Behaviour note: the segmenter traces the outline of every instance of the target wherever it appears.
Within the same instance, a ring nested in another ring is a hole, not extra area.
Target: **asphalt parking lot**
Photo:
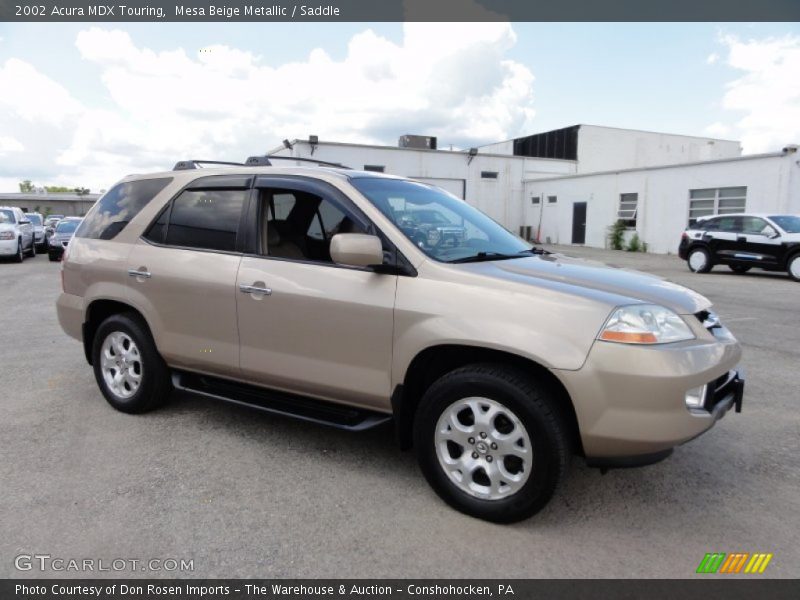
[[[545,511],[523,523],[501,527],[463,516],[442,503],[419,474],[412,454],[397,451],[389,428],[354,434],[265,415],[178,393],[163,410],[134,417],[111,410],[100,394],[79,343],[66,336],[58,325],[53,304],[60,289],[59,265],[41,256],[22,264],[0,263],[0,310],[3,338],[0,344],[0,576],[82,576],[78,573],[17,571],[13,559],[20,554],[46,554],[67,559],[192,559],[193,572],[118,573],[125,576],[269,577],[691,577],[706,552],[773,552],[766,577],[800,577],[800,406],[800,286],[783,275],[752,273],[738,277],[722,266],[705,275],[693,275],[677,257],[568,248],[567,252],[662,275],[706,294],[743,345],[747,387],[743,414],[730,414],[705,435],[677,450],[669,460],[646,468],[601,473],[574,459],[566,483]]]

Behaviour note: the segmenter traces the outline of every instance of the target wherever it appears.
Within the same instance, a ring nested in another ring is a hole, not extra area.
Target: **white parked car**
[[[36,254],[36,249],[34,229],[30,221],[19,207],[0,207],[0,257],[12,257],[18,262],[22,262],[26,253],[33,258]]]
[[[30,220],[34,231],[35,244],[39,250],[46,249],[47,242],[47,238],[45,234],[44,220],[42,215],[37,212],[24,213],[28,220]]]

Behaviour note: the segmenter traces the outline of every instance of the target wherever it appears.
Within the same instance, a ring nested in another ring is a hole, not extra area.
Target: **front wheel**
[[[13,260],[18,263],[22,263],[24,260],[24,252],[22,238],[18,238],[18,244],[17,251]]]
[[[145,324],[140,317],[131,313],[112,315],[99,326],[94,338],[92,352],[94,372],[99,387],[108,402],[116,409],[128,413],[142,413],[160,406],[167,398],[172,388],[168,369],[157,350],[154,342]]]
[[[35,258],[37,253],[36,248],[35,239],[32,239],[30,248],[29,255],[31,258]]]
[[[796,281],[800,281],[800,254],[796,254],[796,255],[790,258],[787,267],[787,271],[790,277]]]
[[[415,418],[414,441],[420,467],[428,482],[442,499],[461,512],[494,522],[508,523],[525,519],[542,509],[549,501],[564,476],[570,454],[569,434],[554,399],[547,389],[517,370],[486,364],[460,368],[439,379],[424,394]]]
[[[690,270],[696,273],[705,273],[711,270],[712,266],[713,266],[709,252],[703,248],[693,248],[690,252],[687,258],[687,263]]]

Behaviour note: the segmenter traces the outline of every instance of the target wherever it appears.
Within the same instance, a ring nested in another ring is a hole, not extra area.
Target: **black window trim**
[[[239,256],[243,254],[246,228],[246,219],[252,202],[253,192],[256,176],[251,174],[249,175],[213,175],[196,178],[190,181],[169,198],[139,236],[140,240],[152,246]],[[171,215],[175,200],[186,191],[221,191],[224,190],[251,190],[243,202],[234,250],[223,250],[171,244],[166,244],[167,234],[171,220]],[[166,210],[170,212],[160,243],[144,237]]]
[[[395,275],[416,277],[418,272],[386,234],[342,191],[328,182],[310,177],[295,175],[265,175],[259,174],[254,184],[246,225],[248,245],[243,251],[244,256],[268,260],[276,260],[295,263],[376,273],[379,269],[368,267],[357,267],[328,262],[287,258],[258,253],[257,243],[259,239],[258,228],[261,223],[261,210],[263,203],[259,201],[259,190],[263,188],[276,188],[300,191],[331,199],[336,207],[356,222],[370,234],[380,238],[385,247],[389,248],[388,252],[394,265],[390,264],[386,267],[398,269]]]

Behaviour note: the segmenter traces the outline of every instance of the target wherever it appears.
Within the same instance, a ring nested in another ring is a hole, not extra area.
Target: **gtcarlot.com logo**
[[[134,558],[116,558],[112,559],[94,558],[72,558],[54,557],[48,554],[20,554],[14,558],[15,568],[20,571],[88,572],[157,572],[194,571],[194,564],[193,559],[163,558],[150,558],[146,559]]]
[[[773,553],[719,553],[707,553],[696,570],[696,573],[703,574],[756,574],[764,573],[773,556]]]

